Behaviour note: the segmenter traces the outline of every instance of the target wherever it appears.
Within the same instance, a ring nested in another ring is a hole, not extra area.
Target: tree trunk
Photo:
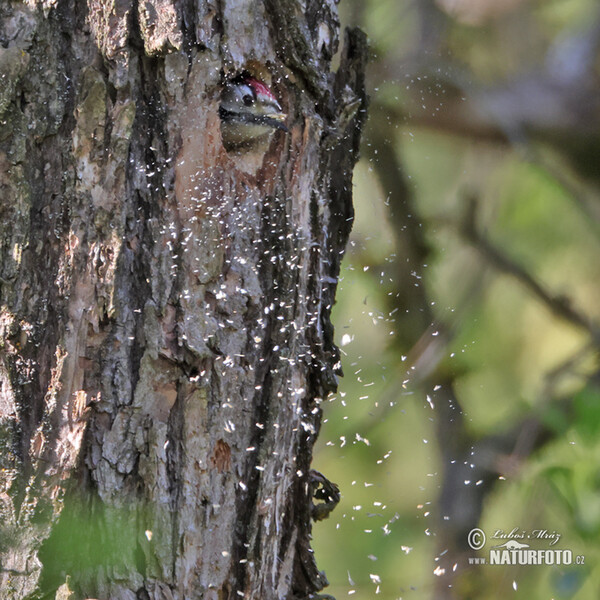
[[[324,516],[336,501],[336,488],[310,469],[312,449],[319,429],[322,399],[335,388],[339,362],[330,320],[340,262],[352,222],[351,177],[366,107],[364,87],[365,39],[359,30],[347,31],[337,73],[329,72],[339,28],[334,0],[263,0],[144,0],[39,0],[0,4],[0,330],[0,586],[3,598],[147,600],[310,598],[326,584],[310,549],[311,519]],[[277,131],[268,149],[226,152],[221,142],[218,109],[223,78],[249,68],[269,82],[288,114],[288,133]],[[315,493],[326,502],[316,507]]]

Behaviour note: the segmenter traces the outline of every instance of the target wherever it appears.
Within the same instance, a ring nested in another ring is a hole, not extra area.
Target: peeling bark
[[[320,425],[322,400],[335,388],[339,362],[330,317],[342,256],[352,222],[351,179],[367,103],[364,90],[365,38],[358,30],[347,32],[338,72],[329,72],[339,28],[334,2],[289,2],[133,0],[42,0],[0,5],[0,334],[0,587],[3,598],[206,599],[308,598],[327,585],[310,549],[315,484],[311,477],[311,453]],[[218,102],[224,75],[250,66],[268,78],[289,115],[289,133],[278,132],[265,152],[227,153],[221,144]],[[336,487],[321,480],[328,504],[323,516],[335,505]]]

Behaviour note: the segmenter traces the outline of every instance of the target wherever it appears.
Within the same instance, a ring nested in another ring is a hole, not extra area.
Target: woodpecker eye
[[[244,104],[244,105],[249,106],[253,104],[254,103],[254,99],[252,95],[248,94],[245,94],[242,99]]]

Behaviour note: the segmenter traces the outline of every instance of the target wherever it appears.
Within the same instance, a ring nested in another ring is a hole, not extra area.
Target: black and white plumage
[[[227,150],[243,147],[247,147],[268,139],[273,132],[278,129],[288,131],[284,123],[286,116],[270,88],[262,82],[252,76],[240,76],[226,83],[222,92],[219,113],[221,120],[221,133],[224,146]]]

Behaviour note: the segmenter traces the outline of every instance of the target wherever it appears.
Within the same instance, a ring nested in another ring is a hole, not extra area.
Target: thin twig
[[[515,278],[552,312],[556,316],[563,319],[581,329],[585,330],[593,338],[595,346],[600,346],[600,327],[585,315],[573,307],[571,299],[565,296],[552,294],[526,270],[516,262],[504,254],[487,240],[476,228],[477,199],[471,196],[468,201],[466,216],[461,225],[460,232],[465,239],[496,269]]]

